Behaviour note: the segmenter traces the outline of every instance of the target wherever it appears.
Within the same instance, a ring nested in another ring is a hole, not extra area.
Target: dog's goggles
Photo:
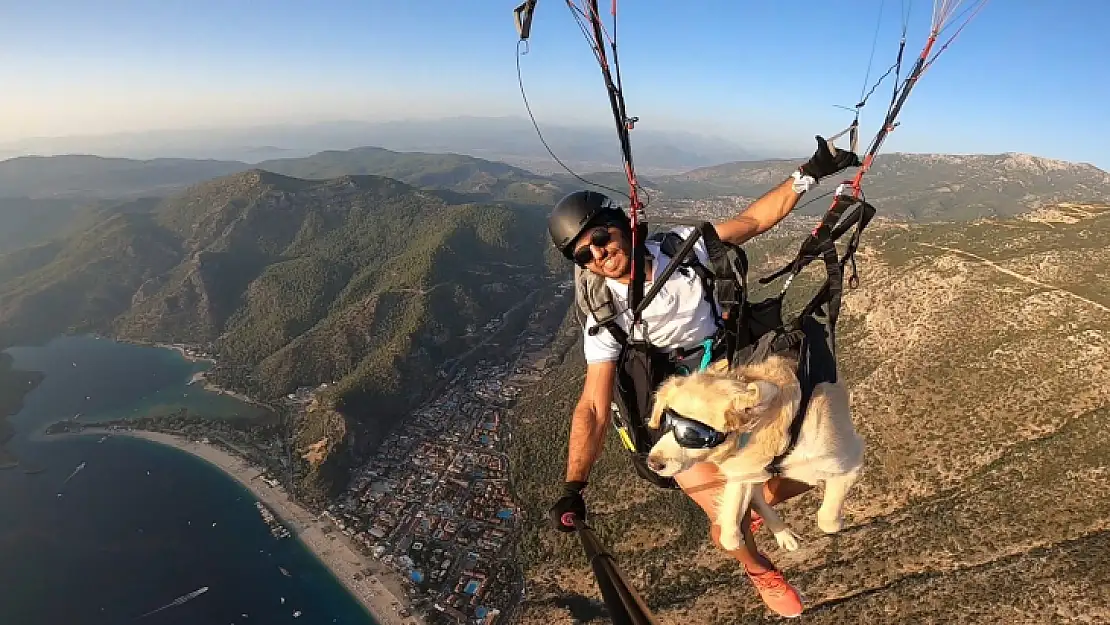
[[[719,431],[701,422],[683,416],[669,408],[665,408],[662,413],[661,428],[662,434],[673,430],[674,438],[680,447],[692,449],[707,449],[715,447],[725,442],[727,434]]]

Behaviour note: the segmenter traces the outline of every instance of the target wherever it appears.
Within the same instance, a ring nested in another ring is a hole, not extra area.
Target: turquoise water
[[[220,418],[247,418],[259,416],[263,410],[227,395],[204,391],[202,384],[189,384],[193,374],[203,371],[211,365],[206,362],[191,362],[173,350],[128,344],[86,336],[61,336],[42,347],[13,347],[6,350],[14,359],[13,368],[45,372],[46,376],[39,388],[25,398],[22,411],[10,420],[19,432],[24,434],[59,420],[69,419],[80,413],[79,421],[87,423],[135,416],[164,414],[183,407],[198,415]]]
[[[27,435],[80,412],[82,421],[91,422],[184,407],[201,415],[247,418],[258,410],[227,396],[209,393],[186,383],[205,363],[190,363],[171,350],[123,344],[90,337],[61,337],[42,347],[9,348],[16,368],[45,372],[43,383],[25,398],[23,410],[12,419],[18,434],[9,446],[29,465],[46,469],[30,475],[18,469],[0,471],[0,625],[103,625],[135,622],[151,625],[347,624],[374,625],[361,607],[299,541],[274,539],[260,518],[249,492],[211,465],[171,448],[122,437],[75,437],[38,443]],[[205,586],[210,589],[193,599],[148,616],[143,615]],[[66,481],[81,462],[86,467]]]

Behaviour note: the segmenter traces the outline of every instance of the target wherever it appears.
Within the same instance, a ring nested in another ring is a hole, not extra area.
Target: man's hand
[[[828,143],[822,136],[816,136],[818,147],[815,153],[808,162],[799,167],[799,171],[803,174],[811,177],[818,181],[822,178],[835,174],[847,168],[860,166],[861,162],[858,156],[853,152],[846,150],[837,150],[835,157],[829,148]]]
[[[568,526],[563,523],[563,516],[568,513],[572,513],[581,520],[586,520],[586,506],[581,494],[587,482],[566,482],[564,486],[564,493],[549,510],[548,515],[554,529],[564,532],[570,532],[575,530],[573,525]]]

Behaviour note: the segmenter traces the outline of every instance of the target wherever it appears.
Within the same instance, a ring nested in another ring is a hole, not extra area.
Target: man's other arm
[[[570,432],[566,477],[566,482],[586,482],[593,467],[603,448],[610,417],[610,407],[617,366],[615,361],[588,364],[584,388],[573,414]]]

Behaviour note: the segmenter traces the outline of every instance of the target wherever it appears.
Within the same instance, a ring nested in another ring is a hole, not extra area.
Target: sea
[[[189,381],[210,364],[190,361],[173,350],[121,343],[93,336],[60,336],[42,346],[8,348],[14,368],[44,372],[43,382],[24,398],[23,410],[10,419],[18,432],[8,446],[25,465],[42,472],[27,473],[21,468],[0,470],[0,625],[279,625],[377,625],[359,603],[296,538],[275,539],[261,519],[251,493],[218,469],[183,452],[153,443],[124,437],[76,436],[43,441],[38,435],[46,425],[79,414],[85,423],[187,408],[190,413],[218,418],[252,418],[259,409],[226,395],[206,391]]]

